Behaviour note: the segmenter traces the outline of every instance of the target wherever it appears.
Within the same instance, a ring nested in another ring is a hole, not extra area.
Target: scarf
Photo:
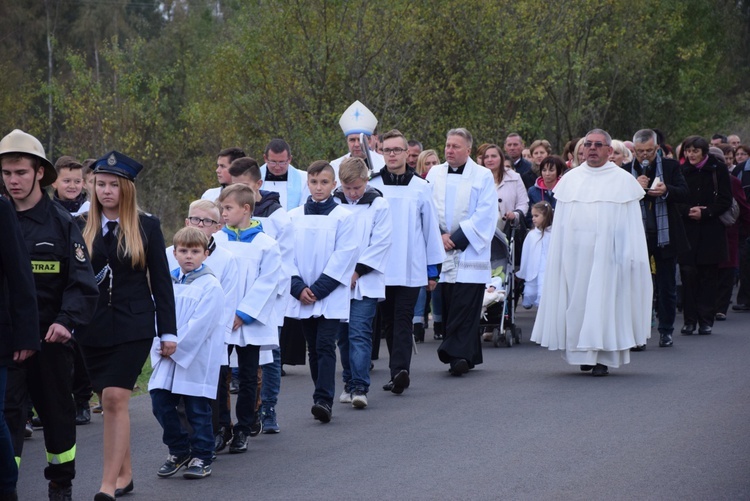
[[[303,182],[299,171],[291,165],[288,166],[287,174],[279,176],[273,175],[268,169],[266,164],[260,167],[262,180],[271,181],[287,181],[287,207],[284,208],[288,211],[301,205],[302,201],[302,186]]]
[[[657,230],[657,245],[661,248],[670,244],[668,214],[667,203],[663,196],[654,197],[655,202],[654,206]],[[655,179],[659,179],[664,183],[663,174],[662,157],[658,153],[656,156],[656,164]],[[644,229],[647,227],[647,210],[645,196],[640,202]],[[635,167],[636,163],[634,160],[632,169],[634,177],[638,176]]]

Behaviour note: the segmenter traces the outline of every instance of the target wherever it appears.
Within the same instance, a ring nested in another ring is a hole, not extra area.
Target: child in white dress
[[[525,281],[522,306],[528,310],[534,306],[538,306],[543,285],[546,268],[547,256],[551,235],[554,210],[549,202],[544,201],[534,204],[531,211],[534,228],[526,236],[523,245],[520,269],[515,275]]]

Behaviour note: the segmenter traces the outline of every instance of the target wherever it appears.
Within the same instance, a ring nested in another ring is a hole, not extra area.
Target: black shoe
[[[455,359],[451,364],[450,373],[454,376],[461,376],[469,371],[468,361],[464,359]]]
[[[644,351],[646,350],[646,346],[645,344],[643,345],[637,345],[633,347],[630,348],[630,351],[633,352],[639,352]]]
[[[394,386],[393,381],[394,380],[390,380],[390,381],[383,385],[383,387],[382,387],[384,391],[392,391]]]
[[[229,389],[229,393],[232,394],[238,394],[239,392],[239,381],[238,379],[233,377],[230,382]]]
[[[48,488],[48,496],[50,501],[72,501],[72,486],[63,487],[58,485],[53,482],[50,482]]]
[[[732,310],[734,311],[738,311],[742,312],[746,311],[750,311],[750,304],[736,304],[732,306]]]
[[[115,501],[115,497],[112,496],[103,492],[98,492],[94,497],[94,501]]]
[[[727,319],[727,317],[725,313],[719,312],[715,314],[715,320],[720,321],[726,321]]]
[[[580,370],[584,372],[591,371],[594,367],[595,366],[589,365],[581,365],[580,368]]]
[[[224,426],[221,426],[218,433],[215,436],[215,451],[220,452],[224,450],[229,442],[232,440],[232,429]]]
[[[330,422],[332,414],[331,406],[324,402],[317,402],[311,407],[311,412],[316,420],[326,423]]]
[[[77,407],[75,421],[76,425],[85,425],[90,423],[91,419],[91,415],[90,408],[88,402],[86,402],[78,405]]]
[[[27,421],[25,425],[24,432],[24,438],[27,439],[31,438],[33,436],[33,432],[34,430],[32,426],[31,421]]]
[[[283,377],[287,375],[282,365],[281,372],[281,377]]]
[[[416,343],[420,343],[424,342],[425,329],[424,324],[420,323],[415,323],[417,324],[413,324],[413,335]]]
[[[699,327],[698,332],[699,335],[708,335],[712,334],[712,326],[707,325],[703,325]]]
[[[157,472],[157,476],[164,478],[172,476],[190,460],[190,456],[191,455],[187,454],[180,456],[173,455],[169,454],[165,462],[159,469]]]
[[[435,340],[438,340],[443,339],[444,335],[444,324],[441,322],[434,322],[433,325],[434,336],[433,336]]]
[[[122,488],[117,488],[115,491],[115,497],[121,497],[126,494],[133,491],[134,487],[134,484],[132,478],[128,485]]]
[[[255,437],[261,433],[263,429],[261,416],[259,411],[255,413],[255,418],[253,422],[250,427],[248,436]]]
[[[393,377],[392,382],[392,387],[390,391],[395,394],[402,394],[405,389],[409,387],[410,383],[409,373],[405,370],[401,370]]]
[[[691,335],[694,333],[696,326],[695,324],[686,323],[682,328],[681,330],[681,334],[686,335]]]
[[[671,333],[667,334],[660,334],[660,338],[659,345],[661,347],[671,347],[673,346],[673,342],[672,335]]]
[[[229,446],[229,454],[245,453],[247,451],[248,437],[244,431],[235,430],[233,438]]]
[[[41,429],[43,428],[43,424],[41,420],[38,416],[33,416],[31,420],[31,424],[33,429]]]
[[[606,365],[600,364],[597,363],[595,367],[592,370],[592,376],[597,377],[607,376],[609,373],[608,368]]]

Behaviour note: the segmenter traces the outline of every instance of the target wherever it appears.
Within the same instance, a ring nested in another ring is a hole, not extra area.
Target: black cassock
[[[443,301],[442,312],[445,333],[445,337],[438,349],[439,359],[444,363],[450,363],[458,359],[466,359],[470,368],[482,363],[480,324],[481,307],[485,288],[485,284],[463,283],[441,283],[440,287]]]

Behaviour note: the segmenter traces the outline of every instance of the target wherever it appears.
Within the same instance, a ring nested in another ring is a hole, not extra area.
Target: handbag
[[[729,209],[728,209],[718,216],[719,219],[725,227],[729,227],[733,226],[736,222],[739,216],[740,212],[740,208],[738,203],[736,199],[732,196],[732,204]],[[714,169],[713,174],[714,189],[715,187],[714,195],[716,196],[718,193],[718,185],[716,173]]]

